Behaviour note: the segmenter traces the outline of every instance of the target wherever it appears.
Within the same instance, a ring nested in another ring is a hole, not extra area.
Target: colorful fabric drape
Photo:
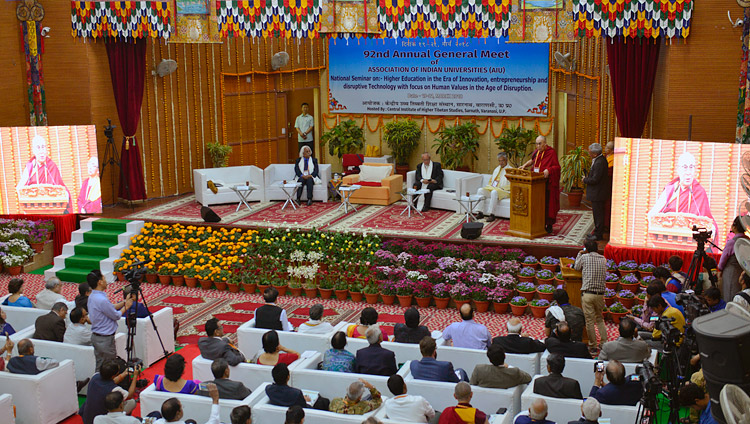
[[[141,158],[135,135],[138,126],[144,89],[145,71],[146,43],[145,39],[129,40],[109,40],[106,44],[113,90],[119,119],[124,135],[121,152],[119,196],[127,200],[145,200],[146,196]]]
[[[26,60],[26,67],[30,120],[30,126],[47,126],[46,102],[43,78],[41,56],[43,52],[43,47],[41,33],[41,25],[36,21],[21,21],[20,26],[23,37],[23,43]]]
[[[750,144],[750,96],[747,95],[750,93],[750,79],[748,79],[750,67],[749,57],[750,43],[750,8],[744,8],[744,22],[742,38],[742,57],[740,71],[738,109],[737,119],[736,142],[744,144]]]
[[[172,1],[114,1],[110,2],[92,1],[71,1],[72,37],[81,37],[98,38],[107,37],[130,38],[143,38],[147,37],[168,39],[173,31],[172,22]]]
[[[637,138],[641,136],[648,115],[658,62],[660,46],[660,41],[644,40],[639,40],[627,42],[623,37],[619,37],[607,43],[607,56],[612,85],[614,104],[620,132],[622,137],[628,137]]]
[[[659,37],[668,38],[687,38],[689,34],[694,0],[573,0],[574,10],[574,19],[579,37],[604,37],[655,38]]]

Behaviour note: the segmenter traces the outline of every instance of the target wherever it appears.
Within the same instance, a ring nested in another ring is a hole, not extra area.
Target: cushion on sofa
[[[363,186],[376,187],[381,187],[382,185],[382,183],[380,182],[368,181],[361,181],[356,184]]]
[[[360,166],[360,182],[377,182],[379,183],[390,175],[392,167],[386,166],[380,166],[364,165],[364,164]]]

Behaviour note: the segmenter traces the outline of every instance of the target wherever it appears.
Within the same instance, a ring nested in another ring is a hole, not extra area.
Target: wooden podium
[[[510,198],[511,202],[510,211],[510,227],[507,233],[513,236],[531,239],[547,235],[545,228],[545,192],[546,180],[543,174],[520,169],[508,168],[506,172],[506,177],[511,184]]]

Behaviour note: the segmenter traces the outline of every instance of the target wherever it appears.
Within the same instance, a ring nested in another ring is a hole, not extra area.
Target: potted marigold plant
[[[521,296],[516,296],[511,299],[510,304],[511,309],[514,316],[520,316],[524,315],[528,305],[528,301],[525,297]]]
[[[172,277],[172,270],[173,264],[169,263],[163,263],[158,269],[157,271],[159,283],[166,286],[170,284]]]

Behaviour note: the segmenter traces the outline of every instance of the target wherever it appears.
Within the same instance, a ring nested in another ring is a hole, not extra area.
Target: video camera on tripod
[[[644,360],[641,365],[636,366],[635,373],[630,377],[634,380],[641,382],[643,390],[643,398],[655,398],[656,395],[662,391],[662,383],[658,377],[654,369],[654,365],[648,360]]]
[[[114,129],[117,127],[113,125],[112,126],[111,119],[107,119],[108,123],[108,125],[104,128],[104,132],[105,136],[109,139],[114,139]]]
[[[685,290],[685,292],[676,294],[676,303],[680,306],[682,306],[685,312],[686,321],[691,322],[698,317],[710,313],[710,311],[704,300],[697,296],[693,290]]]
[[[655,323],[655,329],[661,331],[661,337],[664,353],[672,353],[682,338],[682,334],[680,330],[672,325],[674,318],[663,316],[652,316],[649,321]]]

